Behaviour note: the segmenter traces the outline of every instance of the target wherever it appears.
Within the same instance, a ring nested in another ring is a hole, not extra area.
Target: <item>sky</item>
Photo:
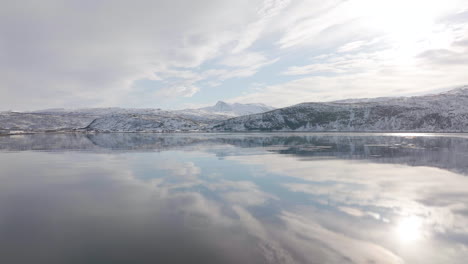
[[[215,0],[61,0],[34,0],[12,1],[2,0],[0,11],[0,110],[29,110],[50,108],[123,107],[177,109],[199,107],[214,104],[219,100],[243,103],[262,103],[276,107],[282,107],[302,102],[325,101],[353,98],[420,95],[468,84],[468,0]]]

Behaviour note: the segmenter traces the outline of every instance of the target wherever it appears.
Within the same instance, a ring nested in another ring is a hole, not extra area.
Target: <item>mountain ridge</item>
[[[407,97],[390,97],[350,99],[327,102],[306,102],[283,108],[276,109],[262,104],[253,104],[227,103],[219,100],[215,105],[201,108],[170,111],[166,110],[146,108],[141,109],[121,108],[53,109],[22,113],[16,112],[0,112],[0,134],[8,134],[46,132],[191,132],[242,132],[255,131],[272,132],[276,131],[345,132],[468,132],[468,87],[467,85],[441,93]]]
[[[26,112],[0,112],[0,134],[13,134],[43,132],[85,131],[106,132],[164,132],[195,131],[205,130],[213,124],[229,118],[235,117],[247,113],[257,113],[274,108],[260,104],[230,104],[220,101],[214,106],[195,109],[174,110],[172,111],[155,108],[123,108],[117,107],[69,109],[59,108],[48,109]],[[220,104],[225,108],[221,109]]]
[[[228,119],[214,126],[213,130],[218,131],[318,131],[374,132],[385,131],[440,132],[468,132],[468,87],[464,86],[443,93],[408,97],[392,97],[385,100],[381,98],[374,100],[342,102],[315,102],[301,103],[293,106],[277,109],[264,113]]]

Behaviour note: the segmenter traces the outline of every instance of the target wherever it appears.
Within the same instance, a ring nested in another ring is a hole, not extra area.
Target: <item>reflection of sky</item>
[[[286,146],[242,148],[220,143],[191,149],[140,153],[90,153],[68,152],[55,153],[25,152],[0,153],[1,181],[0,194],[0,244],[7,246],[0,250],[0,256],[17,257],[25,261],[37,260],[51,263],[86,258],[93,261],[108,261],[113,257],[121,256],[120,250],[144,263],[160,259],[182,262],[193,260],[217,262],[324,263],[464,263],[468,256],[468,178],[460,173],[429,166],[408,166],[415,158],[409,151],[396,158],[401,163],[383,163],[377,159],[349,159],[341,156],[308,159],[304,153],[284,152]],[[43,255],[52,250],[53,254]],[[17,254],[21,250],[27,254]]]

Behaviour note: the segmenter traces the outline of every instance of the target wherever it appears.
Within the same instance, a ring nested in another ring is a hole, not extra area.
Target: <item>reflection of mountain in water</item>
[[[237,155],[219,148],[208,149],[207,146],[233,146],[243,148],[259,148],[269,152],[292,155],[307,159],[323,159],[334,158],[354,160],[365,160],[377,163],[384,163],[403,164],[413,166],[425,166],[441,168],[461,173],[468,174],[468,137],[432,136],[422,136],[406,137],[394,135],[370,134],[210,134],[105,134],[40,134],[0,137],[0,150],[13,151],[35,150],[40,151],[91,151],[95,152],[124,151],[162,151],[175,149],[192,150],[203,149],[221,156]]]

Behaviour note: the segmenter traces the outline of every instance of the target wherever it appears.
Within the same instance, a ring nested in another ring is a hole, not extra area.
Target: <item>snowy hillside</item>
[[[96,119],[84,129],[88,131],[105,132],[167,132],[190,131],[197,131],[205,127],[205,124],[181,117],[176,116],[152,115],[121,114],[119,115],[109,115]]]
[[[4,133],[7,134],[11,133],[34,132],[60,131],[67,130],[72,130],[77,128],[81,128],[86,126],[96,118],[96,115],[82,114],[75,114],[71,115],[67,114],[52,114],[30,113],[6,112],[0,112],[0,134]]]
[[[215,106],[208,107],[197,109],[200,111],[216,114],[220,114],[232,116],[240,116],[261,113],[266,112],[274,109],[275,108],[262,104],[244,104],[236,103],[230,104],[222,101],[218,101]]]
[[[367,99],[363,101],[343,101],[323,103],[304,103],[260,114],[229,119],[214,126],[214,131],[410,131],[445,132],[468,132],[468,85],[448,92],[432,95],[412,97],[389,98]]]
[[[69,115],[85,115],[100,116],[116,114],[156,114],[161,112],[161,109],[143,108],[127,108],[109,107],[107,108],[93,108],[71,109],[66,109],[60,108],[40,110],[31,112],[36,114]]]
[[[238,131],[404,131],[427,132],[468,132],[468,86],[446,92],[432,95],[409,97],[344,100],[321,103],[304,103],[276,110],[262,104],[229,104],[219,101],[215,106],[196,109],[169,111],[154,109],[94,108],[73,110],[53,109],[25,113],[9,112],[0,113],[0,134],[12,134],[28,132],[68,131],[99,132],[139,132]]]
[[[205,130],[217,123],[226,119],[244,114],[259,113],[273,108],[260,104],[230,104],[219,102],[215,106],[196,109],[191,109],[172,111],[168,111],[157,109],[95,108],[73,109],[49,109],[23,113],[15,112],[0,112],[0,134],[11,134],[35,132],[68,131],[122,132],[137,132],[141,131],[150,132],[161,132],[194,131]]]
[[[213,106],[195,109],[188,109],[176,111],[175,112],[183,115],[190,118],[198,119],[202,118],[221,121],[229,118],[247,115],[261,113],[269,111],[275,109],[275,108],[262,104],[245,104],[235,103],[231,104],[221,101],[219,101]]]

